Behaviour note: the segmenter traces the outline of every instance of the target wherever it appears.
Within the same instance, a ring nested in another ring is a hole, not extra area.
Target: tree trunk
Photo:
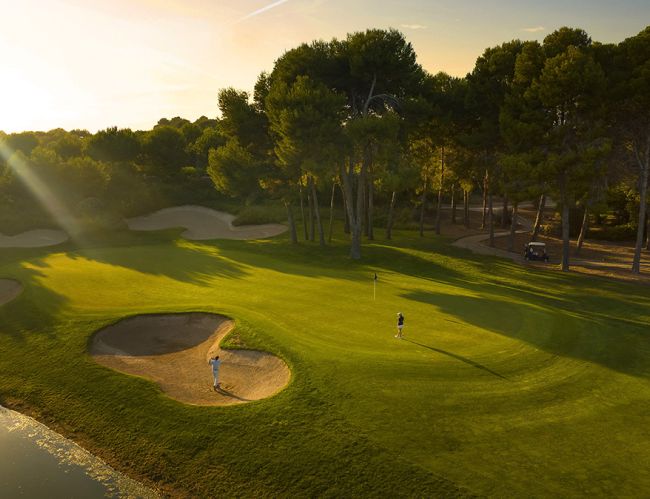
[[[345,205],[350,227],[351,240],[350,255],[351,258],[357,260],[361,258],[361,226],[359,212],[362,203],[363,193],[358,191],[362,189],[363,182],[358,182],[357,199],[357,214],[355,214],[352,181],[354,177],[351,172],[347,172],[345,166],[341,166],[341,175],[342,185],[345,201]],[[362,164],[362,173],[364,173],[364,167]]]
[[[570,245],[570,212],[568,199],[568,195],[566,191],[566,179],[561,179],[561,186],[562,212],[562,239],[563,243],[561,269],[563,271],[569,271],[570,265],[569,261]]]
[[[329,242],[331,245],[333,229],[334,211],[335,198],[336,182],[333,182],[332,187],[331,197],[330,204],[330,212],[328,232],[328,244]]]
[[[489,246],[494,248],[494,225],[493,202],[493,197],[491,192],[488,192],[488,213],[489,235]]]
[[[455,190],[456,192],[455,184],[452,184],[451,189],[451,220],[452,224],[456,224],[456,201]]]
[[[291,238],[291,244],[298,244],[297,233],[293,213],[289,201],[284,201],[285,206],[287,211],[287,216],[289,224],[289,230]]]
[[[312,197],[316,221],[319,237],[319,244],[321,247],[325,246],[325,239],[323,226],[321,217],[320,212],[320,208],[318,203],[317,192],[315,182],[312,177],[310,180]]]
[[[358,176],[357,203],[357,213],[355,223],[351,225],[352,239],[353,241],[351,253],[352,257],[359,260],[361,256],[361,238],[363,221],[365,216],[364,212],[365,200],[365,188],[368,162],[365,156]],[[358,253],[358,256],[353,256]],[[357,248],[354,247],[356,243]]]
[[[637,235],[633,262],[632,267],[632,272],[636,274],[640,273],[641,252],[643,243],[643,233],[645,228],[643,222],[645,220],[648,182],[650,166],[650,135],[647,140],[647,144],[644,157],[643,158],[637,149],[635,152],[640,169],[639,182],[639,211]]]
[[[300,180],[299,183],[300,203],[301,215],[303,223],[304,229],[304,239],[307,240],[309,239],[307,219],[305,215],[303,189],[302,180]]]
[[[646,211],[646,250],[650,251],[650,217]]]
[[[374,220],[374,184],[373,175],[369,173],[368,188],[368,204],[367,225],[368,223],[367,232],[367,236],[369,240],[374,240],[374,232],[373,228]]]
[[[437,205],[436,209],[435,230],[436,235],[440,235],[441,229],[441,217],[442,201],[444,180],[445,168],[445,151],[444,146],[441,149],[441,166],[440,181],[438,193]]]
[[[307,184],[308,192],[307,198],[308,204],[309,230],[309,241],[315,241],[315,231],[314,208],[314,201],[310,184],[310,182],[308,179],[308,186]]]
[[[466,190],[464,190],[464,223],[465,227],[469,229],[470,227],[470,211],[469,206],[470,196],[470,192]]]
[[[510,235],[508,247],[508,251],[514,251],[515,243],[515,237],[517,221],[518,213],[518,202],[514,201],[513,203],[511,219],[510,230]]]
[[[363,234],[367,239],[369,235],[368,212],[369,214],[368,205],[368,191],[367,186],[365,186],[363,204],[363,212],[364,216],[363,216],[362,220]]]
[[[501,228],[505,229],[507,226],[508,203],[508,199],[506,195],[504,195],[503,202],[502,212],[501,223]]]
[[[424,221],[426,202],[426,178],[423,187],[421,198],[421,205],[419,225],[419,229],[420,237],[424,237]]]
[[[543,217],[543,213],[545,208],[546,196],[545,194],[541,194],[538,205],[538,207],[535,221],[531,240],[536,241],[539,234]]]
[[[390,203],[389,208],[388,218],[386,232],[386,239],[391,241],[392,235],[393,219],[394,213],[394,209],[396,198],[396,192],[393,190]]]
[[[483,181],[483,203],[482,216],[481,229],[485,229],[486,225],[487,204],[488,190],[488,171],[486,170]]]
[[[345,194],[343,183],[341,182],[339,185],[341,190],[343,202],[344,216],[344,233],[346,234],[350,234],[350,221],[347,208],[348,202],[347,197]]]
[[[579,255],[583,245],[585,239],[587,234],[589,222],[589,201],[585,202],[583,218],[581,228],[577,242],[575,254]]]

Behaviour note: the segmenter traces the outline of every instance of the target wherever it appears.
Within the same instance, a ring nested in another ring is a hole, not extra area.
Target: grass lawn
[[[22,296],[0,308],[0,403],[30,411],[132,475],[154,481],[172,493],[203,496],[404,496],[441,497],[477,494],[501,497],[642,496],[650,489],[650,288],[584,277],[532,270],[498,259],[474,256],[449,246],[445,240],[397,232],[395,243],[366,244],[362,263],[348,260],[346,240],[322,250],[313,245],[291,246],[285,236],[269,241],[196,243],[176,239],[173,231],[152,235],[122,236],[85,249],[12,251],[0,252],[0,277],[18,278],[26,287]],[[134,313],[214,311],[237,319],[237,332],[247,346],[269,350],[285,359],[294,373],[290,386],[272,399],[223,408],[189,407],[166,397],[152,382],[114,372],[93,362],[86,347],[94,330]],[[406,317],[405,340],[394,339],[396,314],[400,310]],[[379,273],[377,300],[373,301],[372,273]]]

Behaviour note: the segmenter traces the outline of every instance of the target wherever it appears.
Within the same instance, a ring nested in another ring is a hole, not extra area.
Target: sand
[[[273,224],[242,226],[236,227],[231,224],[236,217],[227,213],[200,206],[187,205],[159,210],[149,215],[127,219],[128,229],[140,231],[150,231],[181,227],[186,229],[181,235],[184,239],[193,240],[228,239],[245,240],[267,238],[283,233],[287,230],[286,226],[279,224]]]
[[[11,301],[17,297],[23,290],[23,286],[20,282],[10,279],[0,279],[0,306]]]
[[[0,233],[0,248],[27,248],[51,246],[61,244],[69,239],[68,235],[63,230],[41,229],[27,231],[13,236],[4,235]]]
[[[281,359],[268,353],[249,350],[223,350],[218,346],[226,334],[232,330],[235,322],[222,316],[203,313],[146,315],[128,318],[97,332],[91,342],[90,353],[98,363],[124,373],[145,377],[155,382],[170,397],[187,404],[211,406],[231,405],[266,398],[278,392],[288,384],[291,376],[289,368]],[[222,362],[220,372],[221,390],[214,392],[212,372],[207,360],[218,354]]]

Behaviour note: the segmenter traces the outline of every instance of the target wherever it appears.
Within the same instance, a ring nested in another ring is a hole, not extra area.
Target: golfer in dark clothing
[[[403,335],[402,334],[402,330],[404,326],[404,317],[400,311],[397,315],[397,327],[398,331],[397,335],[394,336],[397,338],[402,339]]]

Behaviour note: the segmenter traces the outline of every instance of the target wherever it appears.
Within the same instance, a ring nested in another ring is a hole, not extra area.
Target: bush
[[[636,239],[637,228],[636,225],[629,224],[608,226],[595,227],[589,230],[588,237],[591,239],[613,241],[628,241]]]
[[[281,223],[286,221],[286,210],[283,206],[277,205],[268,205],[264,206],[257,205],[253,206],[247,206],[241,209],[232,224],[236,226],[245,225],[255,225],[271,223]]]

